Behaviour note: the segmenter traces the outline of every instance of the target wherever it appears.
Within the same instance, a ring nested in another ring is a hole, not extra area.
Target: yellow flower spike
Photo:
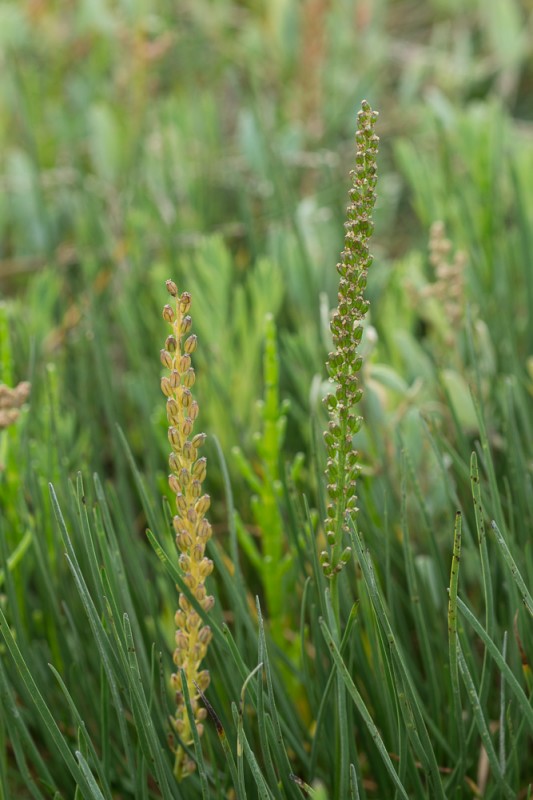
[[[163,306],[163,319],[173,328],[160,354],[161,363],[169,371],[161,380],[161,391],[167,399],[168,440],[172,448],[169,458],[169,486],[175,497],[176,513],[173,523],[179,555],[179,563],[185,583],[206,613],[213,608],[214,598],[206,593],[205,580],[213,568],[213,562],[205,556],[206,545],[211,535],[211,526],[205,517],[210,505],[210,497],[203,492],[202,483],[206,476],[206,459],[197,455],[206,438],[204,433],[192,433],[199,411],[198,403],[193,399],[191,390],[197,378],[191,362],[191,355],[197,348],[197,337],[190,333],[192,322],[189,312],[191,305],[191,295],[185,291],[179,296],[177,285],[169,280],[165,285],[175,304]],[[181,591],[175,616],[176,632],[173,659],[176,669],[170,680],[171,688],[175,693],[176,711],[171,723],[180,740],[175,752],[174,774],[181,781],[194,771],[195,765],[184,748],[193,745],[193,724],[201,737],[206,710],[199,707],[199,690],[206,691],[210,681],[209,671],[199,669],[212,637],[211,629],[203,621]],[[185,677],[194,718],[189,720],[182,689],[182,673]]]

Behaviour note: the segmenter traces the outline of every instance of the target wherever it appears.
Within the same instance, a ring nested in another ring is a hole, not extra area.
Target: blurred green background
[[[171,277],[193,294],[195,329],[201,339],[197,359],[201,425],[219,438],[225,452],[238,445],[250,455],[259,421],[265,314],[271,311],[278,326],[282,395],[290,400],[286,454],[310,447],[310,420],[322,393],[323,363],[329,347],[328,316],[336,301],[336,261],[341,247],[356,111],[363,96],[380,112],[380,182],[370,286],[372,336],[368,337],[367,414],[377,423],[361,442],[370,472],[381,471],[391,453],[393,429],[415,406],[453,425],[441,401],[451,390],[463,429],[476,426],[467,388],[468,347],[447,335],[450,325],[442,304],[424,296],[424,286],[437,280],[427,252],[430,225],[441,220],[454,250],[465,252],[460,291],[464,317],[468,305],[476,334],[476,355],[489,402],[495,393],[494,375],[513,360],[524,379],[533,336],[529,219],[533,210],[533,118],[532,4],[515,0],[444,2],[273,0],[266,2],[151,2],[88,0],[71,3],[33,1],[0,3],[1,107],[0,283],[14,356],[13,379],[31,379],[33,408],[57,399],[61,461],[72,472],[86,464],[113,474],[114,421],[119,417],[137,458],[153,478],[161,471],[161,451],[147,444],[165,424],[157,381],[164,279]],[[34,437],[44,421],[35,419]]]

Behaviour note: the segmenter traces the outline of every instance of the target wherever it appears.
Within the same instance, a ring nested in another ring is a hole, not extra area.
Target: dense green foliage
[[[30,396],[0,437],[0,798],[219,798],[523,798],[532,796],[533,440],[533,65],[531,35],[533,9],[529,0],[432,0],[424,4],[397,0],[180,0],[82,0],[78,3],[0,1],[0,384],[32,383]],[[209,543],[212,640],[205,662],[211,676],[204,733],[190,753],[198,769],[176,783],[168,737],[175,706],[170,690],[177,587],[187,595],[175,546],[167,474],[168,442],[159,353],[167,332],[161,313],[168,277],[193,296],[196,383],[214,535]],[[352,557],[335,579],[335,599],[319,562],[326,509],[326,361],[332,346],[329,322],[335,306],[357,112],[363,96],[381,113],[378,200],[366,297],[371,302],[358,352],[362,357],[357,506],[344,539]]]

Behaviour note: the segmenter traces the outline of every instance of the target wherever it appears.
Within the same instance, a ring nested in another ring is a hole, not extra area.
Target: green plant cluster
[[[301,800],[532,798],[533,456],[533,185],[531,3],[526,0],[452,1],[237,0],[0,2],[0,454],[0,800],[232,799]],[[156,357],[166,334],[160,312],[169,276],[193,311],[182,344],[194,342],[194,373],[183,351],[176,365],[170,339],[162,367]],[[374,165],[364,157],[367,184],[349,198],[360,205],[345,215],[349,168],[361,177],[360,151],[375,146],[372,110],[364,104],[362,126],[353,117],[363,96],[379,109],[379,180],[374,208]],[[343,222],[363,236],[352,258],[359,309],[339,332],[339,318],[355,298],[334,268],[343,244]],[[327,396],[355,374],[346,408],[345,454],[353,475],[341,468],[338,438],[322,442],[331,419]],[[180,681],[192,630],[205,639],[198,680]],[[210,525],[198,563],[209,573],[191,581],[189,538]],[[207,435],[200,459],[180,460],[193,421]],[[209,493],[209,523],[199,525],[195,502]],[[336,503],[335,542],[328,542],[325,521]],[[366,274],[371,226],[374,261]]]

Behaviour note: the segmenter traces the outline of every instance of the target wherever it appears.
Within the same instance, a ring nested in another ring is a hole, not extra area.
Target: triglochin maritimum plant
[[[176,545],[180,554],[179,563],[185,583],[203,610],[208,613],[214,605],[214,597],[207,594],[205,583],[213,568],[213,562],[205,555],[206,545],[212,534],[212,528],[205,515],[210,505],[210,497],[203,492],[202,484],[206,475],[206,459],[198,454],[206,438],[204,433],[193,434],[193,428],[199,412],[198,404],[190,391],[195,381],[195,372],[191,362],[191,355],[197,347],[197,337],[189,332],[193,323],[190,316],[191,296],[186,291],[179,295],[176,284],[169,279],[165,285],[175,303],[164,306],[163,317],[172,328],[161,351],[161,361],[167,372],[161,379],[161,389],[167,400],[168,437],[172,450],[169,457],[170,474],[168,479],[170,488],[175,496],[176,512],[173,521]],[[210,674],[201,665],[213,634],[183,592],[179,592],[178,608],[175,614],[176,632],[175,636],[176,646],[173,657],[177,670],[171,677],[171,685],[175,693],[176,711],[171,723],[179,738],[176,754],[174,771],[178,780],[185,778],[196,768],[185,748],[193,744],[192,724],[196,726],[199,735],[203,734],[203,722],[207,712],[199,703],[201,694],[209,686]],[[189,719],[181,678],[185,678],[194,720]]]
[[[326,474],[328,501],[324,526],[328,549],[321,552],[320,559],[325,575],[330,578],[337,575],[350,558],[350,547],[344,547],[344,534],[348,528],[348,518],[357,511],[356,480],[359,472],[358,453],[353,448],[353,437],[361,427],[361,417],[355,415],[354,408],[361,398],[358,376],[362,363],[358,350],[363,331],[362,322],[370,305],[364,296],[368,270],[372,263],[368,242],[373,230],[372,212],[376,198],[377,167],[376,160],[379,139],[373,131],[377,115],[364,100],[358,118],[356,165],[352,173],[351,203],[348,207],[344,247],[337,268],[339,275],[338,306],[332,317],[331,326],[334,349],[328,356],[327,367],[330,379],[336,390],[326,396],[325,402],[330,418],[328,428],[324,435],[327,454]]]

